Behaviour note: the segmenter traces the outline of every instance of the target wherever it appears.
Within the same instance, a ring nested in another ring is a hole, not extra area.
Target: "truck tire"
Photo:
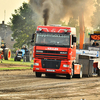
[[[5,49],[4,52],[4,59],[6,60],[10,60],[11,56],[11,52],[10,49]]]
[[[69,74],[66,75],[67,80],[68,79],[72,79],[73,75],[73,69],[72,67],[72,71],[71,75]]]
[[[67,77],[67,79],[72,79],[72,75],[69,74],[65,77]]]
[[[41,73],[37,72],[35,73],[36,77],[41,77]]]
[[[98,67],[97,71],[99,77],[100,75],[100,69]]]

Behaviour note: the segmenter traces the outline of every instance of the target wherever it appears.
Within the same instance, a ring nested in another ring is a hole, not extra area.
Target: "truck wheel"
[[[71,75],[69,74],[66,75],[67,80],[68,79],[72,79],[74,72],[73,71],[73,67],[72,70]]]
[[[36,75],[36,77],[41,77],[41,73],[37,72],[35,73]]]
[[[10,60],[11,56],[11,52],[10,49],[5,49],[4,52],[4,59],[6,60]]]
[[[67,77],[67,79],[72,79],[72,75],[69,74],[65,77]]]
[[[100,75],[100,68],[99,70],[99,77]]]
[[[97,71],[99,77],[100,75],[100,69],[98,67]]]

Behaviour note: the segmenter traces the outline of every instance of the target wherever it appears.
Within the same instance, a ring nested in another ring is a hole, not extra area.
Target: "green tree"
[[[12,18],[10,18],[11,21],[10,25],[11,23],[11,28],[13,32],[12,36],[14,36],[12,37],[16,40],[16,44],[15,42],[14,47],[20,47],[18,48],[22,47],[23,44],[25,44],[29,45],[32,37],[32,34],[35,33],[36,25],[34,21],[33,20],[34,13],[32,9],[31,9],[29,4],[25,3],[23,3],[21,7],[19,9],[15,10],[15,14],[12,14]]]

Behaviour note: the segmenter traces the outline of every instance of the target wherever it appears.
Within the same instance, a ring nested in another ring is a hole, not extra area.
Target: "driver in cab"
[[[40,42],[43,43],[47,43],[46,38],[42,38],[44,39]]]

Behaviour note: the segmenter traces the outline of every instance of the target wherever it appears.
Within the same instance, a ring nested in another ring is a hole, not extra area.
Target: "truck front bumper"
[[[71,63],[70,61],[56,60],[48,60],[38,59],[34,59],[33,71],[36,72],[46,73],[50,73],[63,74],[70,74],[71,76],[71,70],[72,72],[71,66],[72,68]]]
[[[46,73],[50,73],[63,74],[71,74],[71,68],[63,69],[47,69],[49,68],[46,69],[37,67],[33,67],[33,72],[37,72]]]

